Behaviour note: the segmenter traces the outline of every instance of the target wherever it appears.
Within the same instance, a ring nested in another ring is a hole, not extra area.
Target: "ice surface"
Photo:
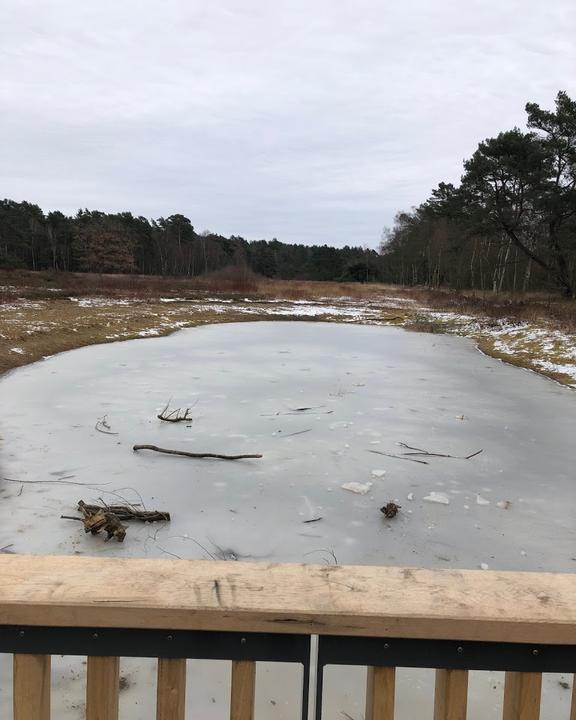
[[[404,332],[396,328],[316,323],[263,322],[209,326],[182,331],[172,336],[96,346],[65,353],[7,374],[0,382],[0,477],[52,483],[0,482],[1,510],[0,545],[19,553],[90,554],[99,556],[269,559],[279,561],[479,568],[482,562],[495,570],[575,571],[575,489],[572,451],[576,429],[576,395],[569,389],[479,354],[471,342],[454,337]],[[60,514],[73,514],[76,501],[101,499],[111,502],[123,498],[173,513],[170,525],[131,525],[124,545],[85,536],[79,523],[59,519]],[[228,669],[195,663],[189,705],[206,720],[225,717]],[[122,672],[130,682],[121,699],[127,720],[153,718],[153,663],[123,660]],[[84,666],[67,658],[55,662],[55,716],[62,720],[78,719],[84,691]],[[400,671],[398,719],[431,716],[432,672]],[[259,686],[259,718],[295,718],[282,669],[264,668]],[[339,682],[325,709],[330,717],[363,715],[363,672],[333,671]],[[263,453],[263,459],[230,463],[186,459],[130,450],[136,442],[200,452]],[[471,692],[471,720],[493,718],[503,688],[501,675],[484,673]],[[463,456],[482,448],[484,452],[471,460],[426,457],[427,465],[375,453],[400,454],[399,441],[434,452]],[[571,693],[547,678],[542,720],[561,717]],[[170,399],[171,407],[193,407],[193,423],[164,424],[155,417]],[[414,497],[392,522],[385,521],[378,508],[390,500]],[[509,500],[508,510],[477,506],[476,495],[488,494],[484,488],[492,488],[493,498]],[[343,483],[365,483],[372,477],[375,482],[367,496],[340,491]],[[451,501],[448,507],[423,501],[430,493],[443,494]],[[114,436],[95,431],[96,420],[105,414]],[[0,715],[8,713],[9,695],[0,697]],[[6,660],[2,672],[2,688],[9,672]],[[376,480],[373,468],[387,470]],[[89,483],[81,488],[66,482]]]

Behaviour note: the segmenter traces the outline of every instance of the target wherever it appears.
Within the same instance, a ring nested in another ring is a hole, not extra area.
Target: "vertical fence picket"
[[[540,720],[540,708],[542,677],[540,673],[507,672],[505,681],[504,700],[503,720]]]
[[[232,661],[232,668],[231,696],[230,709],[230,720],[253,720],[254,716],[256,666],[255,662],[249,661]]]
[[[119,694],[119,657],[103,657],[89,656],[87,663],[86,716],[86,720],[118,720]]]
[[[51,659],[50,655],[20,654],[15,654],[13,660],[13,714],[14,720],[50,720],[50,697]]]
[[[186,659],[176,659],[158,658],[157,688],[157,720],[185,720],[186,675]]]
[[[395,668],[383,667],[367,667],[366,706],[365,714],[366,720],[394,720],[395,698]]]
[[[455,670],[437,669],[436,674],[434,712],[434,720],[466,720],[467,714],[468,678],[468,671],[464,670]]]

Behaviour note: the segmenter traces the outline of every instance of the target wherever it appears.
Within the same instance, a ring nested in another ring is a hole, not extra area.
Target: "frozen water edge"
[[[16,371],[0,381],[1,427],[0,475],[22,480],[63,479],[94,484],[94,489],[62,485],[1,485],[3,520],[0,529],[0,547],[12,544],[15,552],[87,553],[99,555],[203,558],[208,554],[305,562],[329,562],[356,563],[476,568],[574,571],[573,466],[570,450],[576,431],[576,396],[565,389],[475,353],[472,343],[448,336],[413,334],[390,328],[312,323],[264,323],[197,327],[165,338],[83,348]],[[76,523],[59,520],[60,513],[70,514],[77,499],[112,498],[111,489],[135,502],[140,494],[148,507],[171,511],[175,520],[168,526],[131,526],[124,546],[85,536]],[[131,453],[131,446],[139,441],[195,451],[263,452],[264,460],[231,464]],[[132,718],[146,718],[146,693],[153,690],[149,663],[127,663],[132,687],[122,695]],[[429,674],[413,674],[399,690],[406,717],[424,717],[431,698]],[[327,713],[361,715],[361,673],[342,674]],[[373,454],[373,450],[400,454],[398,442],[459,456],[482,448],[485,452],[469,461],[437,458],[424,465]],[[210,674],[204,665],[193,698],[208,718],[222,717],[222,705],[209,700],[225,686],[223,673]],[[195,406],[192,428],[162,424],[154,417],[171,396],[173,405]],[[279,718],[283,688],[278,674],[266,671],[262,716]],[[62,720],[79,716],[62,698],[81,703],[83,684],[64,677],[56,700]],[[565,691],[550,685],[543,718],[559,717]],[[410,495],[415,499],[392,520],[385,520],[378,509],[386,502]],[[477,720],[490,717],[497,692],[486,686],[489,702],[474,709]],[[339,489],[346,482],[373,483],[369,493],[360,496]],[[95,420],[106,414],[116,437],[94,431]],[[423,502],[432,491],[451,498],[448,506]],[[491,501],[490,507],[477,506],[476,495]],[[374,467],[387,470],[383,477],[373,475]],[[319,515],[323,519],[310,525],[303,522]],[[402,693],[414,683],[414,690],[402,700]]]

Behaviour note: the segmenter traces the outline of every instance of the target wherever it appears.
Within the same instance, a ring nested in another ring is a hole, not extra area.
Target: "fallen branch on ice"
[[[179,407],[169,412],[169,402],[157,417],[161,421],[174,423],[185,422],[191,422],[194,420],[190,414],[192,408],[188,407],[183,410]]]
[[[406,457],[403,455],[398,455],[381,451],[375,450],[368,450],[368,452],[393,458],[398,459],[409,461],[421,464],[429,464],[427,461],[414,459],[415,458]]]
[[[66,516],[62,514],[61,518],[75,520],[82,522],[86,533],[98,534],[102,531],[106,532],[106,542],[114,536],[118,542],[123,542],[126,535],[127,526],[123,525],[121,521],[138,520],[143,522],[170,521],[170,516],[169,512],[139,510],[129,505],[107,505],[102,501],[102,505],[90,505],[81,500],[78,503],[78,511],[82,513],[82,517]]]
[[[95,429],[99,432],[103,434],[114,435],[118,435],[119,433],[111,431],[111,427],[107,421],[107,417],[105,414],[103,417],[98,419],[95,425]]]
[[[467,456],[454,456],[449,454],[437,453],[410,446],[405,443],[401,442],[398,445],[413,452],[402,453],[404,454],[402,455],[417,456],[436,457],[458,459],[464,459],[468,460],[478,455],[483,452],[483,448]]]
[[[160,453],[188,457],[198,459],[211,458],[215,459],[228,460],[253,459],[258,459],[264,456],[261,454],[252,454],[230,455],[211,453],[195,453],[184,451],[174,450],[162,448],[154,445],[133,445],[133,451],[148,450]]]

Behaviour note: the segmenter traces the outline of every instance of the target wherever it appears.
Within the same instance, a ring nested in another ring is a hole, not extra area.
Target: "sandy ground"
[[[576,387],[576,335],[545,325],[437,311],[424,307],[418,300],[390,293],[359,298],[343,297],[319,298],[315,300],[265,299],[248,297],[187,299],[174,297],[148,299],[95,297],[42,299],[34,300],[17,297],[0,305],[0,373],[76,347],[141,337],[165,335],[182,328],[215,323],[264,320],[316,320],[375,325],[393,325],[419,331],[460,335],[472,338],[483,352],[513,364],[547,375],[564,384]]]

